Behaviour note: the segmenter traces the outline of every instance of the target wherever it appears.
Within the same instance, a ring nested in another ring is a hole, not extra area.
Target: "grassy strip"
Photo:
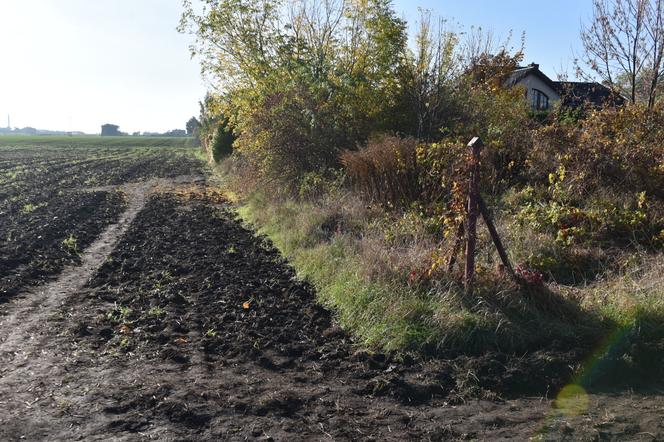
[[[361,258],[345,235],[335,235],[328,241],[317,241],[311,233],[324,221],[314,207],[289,201],[279,204],[271,203],[267,198],[254,194],[238,210],[241,217],[259,227],[259,232],[267,235],[291,262],[301,276],[308,278],[317,288],[322,301],[336,310],[344,327],[351,330],[364,341],[366,345],[383,347],[389,349],[401,349],[421,346],[433,332],[422,319],[433,314],[430,310],[431,302],[409,294],[406,289],[386,281],[368,282],[362,273],[363,265]]]
[[[606,320],[616,325],[616,329],[627,330],[641,341],[656,341],[664,339],[664,255],[660,255],[643,257],[627,271],[620,275],[589,287],[584,290],[583,303],[584,308],[597,310]]]

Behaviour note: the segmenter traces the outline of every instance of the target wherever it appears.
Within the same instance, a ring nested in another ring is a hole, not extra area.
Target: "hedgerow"
[[[549,113],[532,113],[519,87],[505,88],[506,78],[522,60],[522,51],[507,42],[477,46],[481,35],[462,43],[460,35],[432,25],[426,12],[422,17],[414,49],[409,48],[406,23],[397,17],[389,0],[354,2],[207,0],[202,14],[187,6],[181,28],[195,34],[204,69],[223,92],[208,96],[202,107],[201,124],[211,135],[223,122],[224,132],[233,134],[232,154],[223,161],[225,186],[245,203],[243,212],[273,236],[299,269],[317,284],[325,301],[336,308],[343,323],[370,343],[393,348],[531,348],[553,339],[589,341],[622,321],[601,305],[641,305],[622,311],[635,322],[664,288],[656,287],[643,299],[630,285],[615,294],[630,300],[594,305],[594,301],[636,266],[662,264],[653,257],[664,249],[664,109],[630,105],[602,108],[559,108]],[[514,264],[538,286],[523,289],[507,281],[487,233],[480,231],[478,258],[478,295],[474,304],[463,297],[458,266],[448,270],[449,255],[460,222],[464,219],[469,167],[467,142],[476,135],[485,140],[481,158],[482,193]],[[646,316],[650,329],[664,336],[658,307]]]

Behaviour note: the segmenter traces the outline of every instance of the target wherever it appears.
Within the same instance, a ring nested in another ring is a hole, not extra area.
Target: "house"
[[[555,102],[560,102],[563,107],[576,108],[585,105],[593,107],[602,107],[610,104],[615,105],[621,105],[625,102],[624,98],[607,87],[599,83],[593,82],[581,82],[553,81],[539,69],[539,65],[534,63],[524,67],[520,67],[513,71],[506,81],[507,87],[520,86],[525,87],[525,96],[531,105],[532,109],[538,111],[546,111],[551,109]]]

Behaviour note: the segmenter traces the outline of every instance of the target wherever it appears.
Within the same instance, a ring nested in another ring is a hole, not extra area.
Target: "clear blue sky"
[[[175,31],[181,10],[181,0],[0,0],[0,126],[6,126],[6,116],[10,113],[13,127],[33,126],[42,129],[79,130],[91,133],[99,132],[101,124],[109,122],[120,125],[122,131],[163,131],[183,127],[188,117],[198,114],[198,102],[204,95],[206,87],[200,76],[197,60],[190,60],[188,50],[189,38]],[[572,48],[579,50],[578,32],[580,20],[590,15],[591,0],[558,0],[551,2],[516,0],[425,0],[417,1],[395,0],[395,9],[413,25],[419,16],[418,7],[430,8],[434,16],[442,16],[468,29],[473,25],[491,29],[498,35],[505,35],[513,29],[516,44],[522,31],[526,32],[526,62],[538,62],[545,73],[553,76],[562,68],[573,73]]]

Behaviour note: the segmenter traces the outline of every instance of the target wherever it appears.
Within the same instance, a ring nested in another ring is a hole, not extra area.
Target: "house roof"
[[[528,66],[524,67],[519,67],[511,73],[506,82],[506,86],[514,86],[518,84],[525,78],[530,75],[535,75],[552,89],[557,91],[555,84],[549,77],[539,70],[539,65],[533,63]]]
[[[529,75],[533,75],[537,77],[560,95],[564,106],[574,107],[578,107],[584,104],[588,104],[599,107],[608,103],[621,105],[625,102],[624,98],[609,88],[599,83],[593,82],[579,82],[553,81],[539,69],[539,65],[534,63],[524,67],[520,67],[513,71],[506,81],[506,86],[513,86],[518,84]]]
[[[601,106],[607,103],[620,104],[624,104],[624,98],[609,88],[599,83],[593,82],[570,82],[561,81],[555,82],[556,90],[562,98],[564,105],[573,107],[577,107],[586,103],[596,106]]]

